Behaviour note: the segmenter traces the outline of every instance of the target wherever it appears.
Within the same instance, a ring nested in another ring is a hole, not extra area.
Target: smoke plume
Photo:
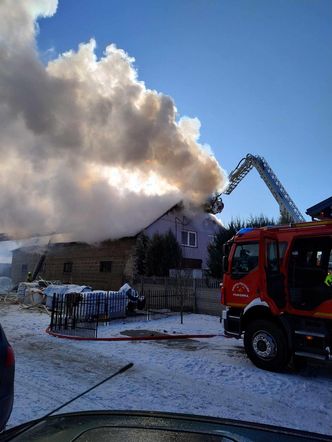
[[[223,189],[226,179],[215,158],[198,142],[200,125],[197,119],[183,118],[178,120],[175,104],[171,98],[147,88],[143,82],[138,80],[133,58],[112,44],[107,47],[102,57],[98,59],[95,53],[95,40],[80,44],[78,50],[70,50],[45,65],[41,62],[36,46],[37,19],[56,14],[57,0],[1,0],[0,7],[0,147],[1,161],[0,231],[14,236],[59,232],[71,233],[74,240],[92,241],[134,234],[180,200],[200,205],[212,192]]]

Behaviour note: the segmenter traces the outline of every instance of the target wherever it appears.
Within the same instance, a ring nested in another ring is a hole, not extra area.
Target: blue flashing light
[[[245,234],[254,230],[254,228],[250,227],[246,228],[244,228],[240,229],[237,233],[237,235],[241,235]]]

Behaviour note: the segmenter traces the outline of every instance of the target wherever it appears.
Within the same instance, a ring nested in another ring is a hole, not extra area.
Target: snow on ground
[[[244,352],[242,342],[220,336],[209,339],[195,339],[188,341],[102,342],[71,341],[52,337],[44,332],[51,318],[45,313],[20,309],[18,305],[0,304],[0,320],[14,349],[16,357],[15,403],[8,426],[12,427],[23,422],[40,417],[92,386],[130,362],[134,362],[134,367],[99,387],[63,409],[59,413],[81,410],[112,409],[117,410],[151,410],[198,414],[252,421],[328,434],[332,434],[331,418],[332,388],[332,370],[328,367],[312,365],[297,373],[275,374],[258,369],[248,360]],[[222,328],[218,317],[191,314],[184,316],[184,325],[180,324],[180,315],[148,321],[142,319],[135,321],[115,320],[110,326],[101,328],[103,336],[120,336],[121,331],[139,329],[173,333],[222,333]]]

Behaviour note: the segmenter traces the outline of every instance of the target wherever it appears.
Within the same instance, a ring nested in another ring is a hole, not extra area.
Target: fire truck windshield
[[[258,242],[250,242],[252,243],[238,244],[236,247],[233,258],[232,263],[232,268],[231,270],[232,274],[238,274],[244,275],[248,273],[252,270],[258,265],[259,247]]]

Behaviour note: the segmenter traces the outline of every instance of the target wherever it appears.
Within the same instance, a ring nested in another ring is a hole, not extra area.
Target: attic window
[[[193,231],[182,231],[181,234],[181,245],[187,246],[190,247],[197,247],[197,233]]]
[[[100,261],[100,265],[99,268],[100,272],[111,272],[112,270],[112,261]]]
[[[26,264],[22,264],[21,271],[23,273],[27,273],[28,269],[28,265]]]
[[[65,262],[63,266],[63,272],[66,273],[71,273],[72,271],[72,267],[73,263],[71,262]]]

